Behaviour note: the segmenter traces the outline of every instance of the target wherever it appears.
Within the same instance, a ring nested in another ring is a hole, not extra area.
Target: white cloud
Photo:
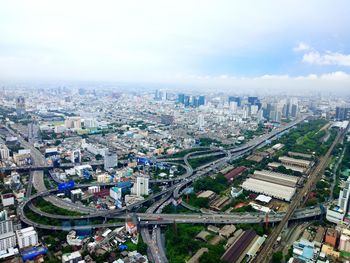
[[[299,42],[299,44],[295,47],[292,49],[296,52],[298,52],[310,50],[311,48],[309,45],[303,42]]]
[[[350,54],[344,54],[336,52],[327,52],[323,54],[317,51],[312,51],[303,55],[302,61],[305,63],[311,64],[322,65],[329,65],[346,66],[350,66]]]

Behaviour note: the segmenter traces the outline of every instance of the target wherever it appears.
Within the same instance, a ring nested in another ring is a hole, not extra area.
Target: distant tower
[[[16,109],[17,115],[21,115],[25,113],[25,101],[24,97],[18,97],[16,100]]]

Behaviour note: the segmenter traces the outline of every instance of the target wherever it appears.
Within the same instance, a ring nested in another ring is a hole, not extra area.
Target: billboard
[[[74,181],[70,181],[68,182],[60,183],[58,186],[58,190],[61,191],[69,190],[70,189],[74,188],[75,184],[75,182]]]

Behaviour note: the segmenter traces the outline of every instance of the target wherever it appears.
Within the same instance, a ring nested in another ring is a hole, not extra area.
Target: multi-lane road
[[[204,151],[202,150],[189,153],[183,157],[184,165],[186,171],[185,175],[172,179],[175,184],[162,191],[162,192],[152,196],[146,200],[126,209],[101,211],[96,209],[74,204],[68,202],[52,196],[57,190],[47,190],[44,181],[44,175],[42,170],[36,170],[31,173],[31,180],[28,187],[34,187],[38,193],[30,196],[31,190],[28,195],[28,200],[18,207],[18,214],[23,222],[36,227],[40,228],[56,230],[79,229],[83,229],[85,226],[50,226],[36,223],[25,217],[24,208],[27,204],[35,212],[42,216],[52,217],[50,215],[41,211],[33,206],[31,201],[37,197],[42,196],[48,201],[59,207],[86,213],[78,218],[73,216],[68,217],[64,216],[55,216],[56,219],[68,220],[77,219],[87,219],[95,217],[118,217],[122,219],[126,217],[120,213],[141,205],[145,202],[154,199],[161,198],[149,208],[148,213],[136,215],[141,219],[140,225],[146,227],[156,225],[171,224],[175,222],[180,223],[230,224],[245,223],[261,223],[265,218],[265,214],[256,213],[246,214],[177,214],[173,215],[167,214],[161,214],[161,206],[172,196],[176,199],[180,197],[184,188],[199,178],[208,174],[214,170],[219,169],[226,165],[228,161],[238,158],[265,144],[269,140],[273,140],[280,134],[295,126],[308,116],[304,117],[277,129],[272,132],[253,139],[241,147],[228,149],[211,149]],[[144,228],[142,231],[142,235],[150,246],[152,255],[156,262],[167,262],[164,251],[160,245],[160,229],[155,228],[152,232],[152,236],[156,238],[156,242],[153,248],[149,231]],[[27,142],[20,136],[13,134],[19,138],[21,144],[25,147],[31,149],[34,164],[37,166],[45,167],[45,161],[41,153],[33,146]],[[202,166],[194,170],[190,164],[189,159],[194,158],[198,158],[223,155],[225,156]],[[306,210],[300,211],[294,214],[294,219],[299,219],[313,217],[321,214],[321,210]],[[279,214],[274,214],[269,216],[269,222],[278,222],[284,219],[287,215]],[[106,224],[88,225],[89,228],[120,226],[120,223],[104,223]],[[164,162],[172,162],[171,158],[167,160],[160,159]],[[13,133],[11,129],[8,130]]]
[[[271,252],[276,241],[285,226],[291,218],[295,210],[306,201],[306,198],[308,194],[315,185],[321,173],[323,172],[327,165],[332,152],[334,148],[341,140],[346,133],[349,128],[349,124],[348,127],[342,131],[339,131],[337,136],[325,155],[320,158],[319,162],[315,168],[311,172],[303,188],[297,192],[290,204],[287,212],[284,216],[281,221],[271,234],[270,234],[256,260],[257,263],[263,263],[268,262],[271,256]]]

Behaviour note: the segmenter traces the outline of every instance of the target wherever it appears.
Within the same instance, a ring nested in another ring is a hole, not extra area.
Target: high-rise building
[[[38,243],[38,235],[36,231],[35,231],[33,227],[29,227],[19,230],[17,230],[16,233],[18,244],[18,245],[20,249],[25,248],[31,246],[36,246]]]
[[[69,129],[81,129],[81,118],[79,117],[68,117],[65,121],[65,127]]]
[[[4,251],[10,248],[12,248],[16,246],[16,238],[15,234],[13,230],[13,223],[10,219],[9,221],[6,210],[0,212],[0,251]]]
[[[23,97],[18,97],[16,100],[16,109],[17,115],[21,115],[25,113],[25,98]]]
[[[163,92],[159,90],[157,90],[155,91],[154,100],[161,101],[163,98]]]
[[[205,115],[202,114],[198,115],[198,125],[200,129],[204,128],[205,122],[204,116]]]
[[[336,107],[336,112],[335,119],[339,121],[348,120],[349,120],[350,114],[350,109],[345,107]]]
[[[238,107],[237,102],[231,102],[229,105],[230,109],[233,114],[236,114],[238,109]]]
[[[298,105],[294,104],[291,106],[291,114],[290,114],[292,118],[293,116],[293,118],[297,117],[298,113]]]
[[[178,103],[185,104],[185,94],[178,94],[178,101],[177,99]]]
[[[185,94],[184,101],[184,106],[187,107],[190,105],[190,96],[186,95]]]
[[[141,196],[148,195],[149,193],[149,177],[147,176],[139,176],[136,179],[136,183],[135,181],[134,185],[131,190],[131,193],[137,195],[137,196]]]
[[[248,102],[250,105],[254,105],[258,106],[258,109],[260,109],[262,105],[258,97],[254,97],[250,96],[249,98],[248,96]]]
[[[242,106],[241,105],[241,98],[237,96],[229,96],[228,99],[229,104],[232,102],[236,102],[238,107]]]
[[[333,207],[334,206],[327,208],[327,212],[326,216],[327,220],[334,223],[338,223],[344,220],[345,215],[349,214],[349,207],[350,187],[350,177],[348,177],[344,187],[340,192],[337,206]]]
[[[197,97],[196,96],[192,96],[191,105],[193,107],[198,107],[199,106],[199,102]]]
[[[104,169],[106,170],[116,167],[118,164],[118,158],[116,153],[113,152],[109,152],[109,151],[105,153],[104,160]]]
[[[2,160],[6,160],[10,157],[10,153],[8,147],[4,144],[0,144],[0,159]]]
[[[198,97],[198,106],[206,105],[205,104],[206,100],[205,96],[202,95]]]

